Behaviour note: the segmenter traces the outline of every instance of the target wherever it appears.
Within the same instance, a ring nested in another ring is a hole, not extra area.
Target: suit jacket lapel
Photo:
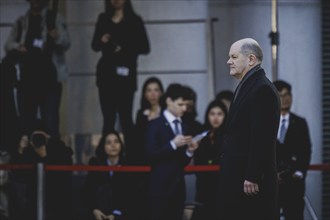
[[[289,126],[288,126],[284,141],[285,143],[285,141],[289,136],[290,138],[290,131],[292,131],[292,127],[294,127],[296,122],[295,114],[294,116],[292,113],[288,113],[290,114],[289,122]]]
[[[169,122],[168,122],[163,114],[162,113],[160,117],[162,118],[163,124],[166,130],[167,133],[168,131],[168,133],[173,135],[174,136],[175,135],[171,127]]]

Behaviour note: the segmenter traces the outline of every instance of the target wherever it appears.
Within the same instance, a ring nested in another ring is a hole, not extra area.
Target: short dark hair
[[[222,99],[229,100],[227,101],[232,101],[234,94],[232,91],[228,90],[223,90],[219,92],[216,96],[216,100],[222,101]]]
[[[190,100],[190,94],[188,89],[182,85],[177,83],[172,83],[174,84],[170,84],[167,89],[165,94],[166,98],[171,98],[173,101],[178,99],[181,98],[185,100]]]
[[[197,99],[197,95],[193,88],[192,88],[189,86],[183,86],[186,88],[189,95],[188,101],[189,100],[191,100],[193,103],[192,108],[188,109],[185,113],[185,116],[190,115],[191,115],[192,118],[196,118],[197,114],[196,105]]]
[[[177,99],[181,98],[184,100],[190,100],[190,94],[188,89],[184,86],[178,83],[171,83],[167,88],[167,89],[165,93],[161,98],[161,105],[163,109],[166,108],[166,99],[169,98],[173,101],[177,100]]]
[[[281,80],[276,80],[278,81],[274,81],[273,83],[276,88],[279,92],[283,90],[283,89],[287,89],[291,95],[291,86],[288,82]]]

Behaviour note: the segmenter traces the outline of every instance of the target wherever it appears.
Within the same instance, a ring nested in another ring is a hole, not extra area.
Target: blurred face
[[[230,68],[230,75],[233,76],[238,79],[242,79],[244,76],[249,70],[249,57],[244,55],[240,52],[241,44],[242,43],[234,43],[231,47],[229,53],[229,59],[227,62]]]
[[[281,111],[289,111],[291,107],[292,103],[292,96],[288,90],[289,89],[283,88],[285,89],[282,89],[279,93],[281,104]]]
[[[110,134],[106,137],[105,144],[105,152],[108,156],[113,157],[119,156],[121,150],[121,146],[120,142],[118,138],[115,134]]]
[[[225,117],[225,113],[223,111],[220,107],[213,107],[215,108],[211,108],[208,114],[208,118],[209,122],[213,129],[214,128],[219,128],[223,123]]]
[[[188,100],[184,100],[181,98],[179,98],[173,101],[171,98],[167,98],[166,101],[167,105],[167,109],[176,117],[182,117],[183,115],[187,110]]]
[[[44,0],[30,0],[29,3],[30,1],[30,6],[32,10],[37,12],[42,10],[47,4],[48,3]]]
[[[29,140],[27,135],[23,135],[20,140],[19,145],[24,148],[25,147],[27,147],[29,143]]]
[[[193,100],[187,100],[187,112],[192,112],[194,109],[194,104],[195,104]]]
[[[115,9],[122,9],[123,8],[126,1],[127,0],[110,0],[112,5],[114,8]]]
[[[153,105],[159,104],[159,100],[162,94],[162,93],[158,84],[156,83],[151,83],[147,85],[144,96],[152,106]]]

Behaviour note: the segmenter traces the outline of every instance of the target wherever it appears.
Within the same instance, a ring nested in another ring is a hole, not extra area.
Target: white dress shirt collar
[[[175,117],[171,112],[166,109],[163,114],[164,114],[164,116],[168,122],[173,123],[174,120],[176,119],[180,121],[180,122],[182,121],[180,117]]]

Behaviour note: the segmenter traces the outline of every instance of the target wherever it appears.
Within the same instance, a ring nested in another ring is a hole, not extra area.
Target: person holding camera
[[[280,123],[278,132],[276,149],[278,172],[279,188],[280,208],[283,212],[285,219],[303,219],[304,215],[304,205],[305,183],[306,174],[309,167],[311,154],[311,144],[308,126],[306,120],[290,111],[292,103],[291,85],[285,81],[279,80],[274,82],[274,84],[279,93],[281,102],[281,110]]]
[[[18,153],[12,157],[11,163],[18,164],[31,164],[35,165],[39,163],[50,165],[72,165],[73,161],[72,160],[73,151],[60,140],[56,138],[52,138],[44,128],[38,126],[29,136],[23,135],[18,148]],[[71,172],[53,171],[45,171],[45,219],[71,219],[71,182],[72,174]],[[21,215],[23,219],[36,219],[37,209],[37,192],[38,188],[37,179],[37,173],[35,169],[21,170],[15,171],[13,180],[25,185],[25,193],[19,195],[20,199],[26,201]]]

